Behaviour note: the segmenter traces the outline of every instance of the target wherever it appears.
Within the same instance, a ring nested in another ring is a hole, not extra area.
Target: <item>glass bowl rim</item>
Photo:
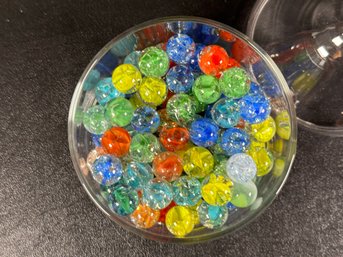
[[[93,58],[87,66],[81,76],[74,91],[69,110],[68,123],[68,140],[70,153],[74,168],[83,187],[96,206],[109,218],[126,229],[140,236],[147,238],[164,242],[175,243],[190,244],[213,240],[233,232],[253,221],[265,211],[277,196],[285,183],[290,172],[296,153],[297,131],[296,118],[295,111],[291,92],[284,78],[276,65],[263,49],[245,35],[227,25],[206,18],[190,16],[169,16],[150,20],[134,26],[128,29],[116,36],[105,45]],[[115,42],[129,35],[148,27],[161,23],[167,23],[170,22],[192,22],[209,25],[229,32],[238,37],[253,49],[266,64],[269,69],[273,72],[276,79],[283,92],[283,95],[286,99],[288,110],[290,116],[291,130],[290,145],[288,153],[287,153],[282,182],[277,186],[273,186],[273,189],[263,201],[264,205],[254,212],[250,212],[244,219],[234,225],[227,228],[228,229],[218,231],[214,230],[209,233],[205,233],[201,235],[187,236],[183,238],[178,238],[171,235],[156,234],[148,230],[144,230],[137,228],[129,222],[119,218],[114,214],[107,212],[100,202],[97,199],[96,195],[92,192],[92,188],[88,186],[80,167],[76,149],[77,141],[74,133],[77,125],[74,121],[77,108],[78,100],[82,93],[82,87],[85,79],[90,71],[97,63],[110,49]]]

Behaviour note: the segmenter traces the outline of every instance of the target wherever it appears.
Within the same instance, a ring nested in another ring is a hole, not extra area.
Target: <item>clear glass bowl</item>
[[[147,238],[160,241],[179,243],[194,243],[214,239],[232,232],[250,222],[262,213],[278,195],[290,171],[295,156],[297,135],[296,118],[292,94],[280,72],[269,56],[257,45],[244,35],[229,26],[207,19],[191,17],[169,17],[150,21],[134,27],[117,36],[98,52],[83,73],[76,87],[70,107],[68,123],[68,137],[71,156],[77,174],[84,188],[96,205],[111,219],[130,231]],[[119,216],[111,211],[101,194],[99,185],[92,177],[86,165],[87,154],[94,148],[91,137],[82,124],[82,113],[97,102],[93,90],[86,90],[95,77],[111,76],[111,71],[122,62],[126,55],[134,50],[141,50],[149,46],[165,42],[171,35],[183,32],[190,34],[196,33],[198,41],[214,41],[231,53],[232,45],[235,44],[234,57],[240,61],[242,66],[249,72],[253,80],[259,82],[271,100],[272,108],[271,114],[274,118],[278,115],[288,113],[289,117],[289,132],[287,137],[280,138],[277,134],[269,146],[274,149],[275,163],[273,170],[267,175],[256,179],[258,194],[256,201],[250,207],[230,212],[228,220],[222,228],[213,230],[202,227],[197,227],[189,234],[182,238],[177,238],[170,234],[164,225],[156,225],[149,229],[136,228],[130,221],[128,217]]]

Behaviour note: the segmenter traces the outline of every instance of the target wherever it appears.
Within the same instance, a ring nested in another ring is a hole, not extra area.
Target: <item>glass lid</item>
[[[259,0],[255,5],[248,21],[247,34],[268,52],[280,69],[293,92],[295,98],[298,121],[300,125],[318,133],[330,136],[343,136],[343,58],[342,54],[343,46],[343,0]]]

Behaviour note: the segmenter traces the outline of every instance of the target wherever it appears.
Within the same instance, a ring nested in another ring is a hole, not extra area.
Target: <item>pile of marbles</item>
[[[87,156],[87,165],[92,176],[100,186],[102,194],[112,211],[118,215],[127,216],[136,227],[148,229],[154,226],[165,226],[174,236],[183,237],[192,231],[196,226],[218,229],[225,225],[231,208],[246,208],[253,204],[257,196],[256,177],[264,176],[272,170],[274,163],[274,156],[265,145],[274,137],[276,126],[274,119],[270,116],[271,108],[270,102],[259,85],[253,81],[247,71],[219,45],[210,45],[196,44],[191,37],[185,34],[175,34],[165,43],[132,52],[113,70],[112,77],[102,78],[95,87],[96,104],[85,111],[83,117],[83,124],[86,130],[91,133],[96,147]]]

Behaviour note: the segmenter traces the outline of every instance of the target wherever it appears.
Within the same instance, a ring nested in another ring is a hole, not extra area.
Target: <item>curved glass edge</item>
[[[255,43],[251,42],[247,36],[236,30],[224,24],[200,17],[184,16],[174,16],[151,20],[135,26],[115,37],[98,52],[86,68],[77,84],[76,88],[74,92],[70,106],[68,120],[68,134],[69,148],[74,168],[82,185],[92,200],[101,211],[112,220],[124,227],[126,229],[136,234],[147,238],[164,242],[173,243],[192,244],[217,239],[247,225],[261,215],[270,205],[279,193],[284,185],[289,175],[296,153],[297,129],[294,103],[292,97],[292,93],[278,68],[266,52]],[[111,45],[117,40],[127,35],[156,23],[169,22],[174,22],[176,21],[190,21],[209,24],[228,31],[234,34],[241,39],[256,51],[274,73],[279,84],[282,88],[289,110],[291,127],[290,149],[287,156],[288,163],[283,174],[282,182],[274,186],[270,191],[275,193],[269,195],[264,201],[264,205],[255,212],[248,214],[245,219],[237,223],[229,229],[224,231],[214,231],[205,235],[190,236],[183,238],[177,238],[169,236],[165,236],[161,234],[158,238],[152,233],[147,230],[141,230],[134,227],[123,220],[116,217],[107,212],[105,207],[100,203],[88,188],[86,181],[82,174],[78,161],[76,147],[77,143],[75,139],[76,125],[73,120],[76,112],[77,105],[82,89],[82,85],[89,72],[95,65],[105,54],[109,50]]]
[[[297,121],[300,126],[305,129],[318,134],[326,136],[335,137],[343,137],[343,127],[332,127],[316,125],[316,124],[306,121],[298,117],[297,116]],[[249,19],[247,25],[246,32],[247,36],[251,38],[253,40],[254,38],[256,26],[260,16],[263,10],[269,1],[270,0],[258,0],[255,4],[249,16]]]
[[[269,1],[270,0],[257,0],[254,6],[251,11],[247,25],[246,31],[246,35],[253,39],[254,34],[257,22],[260,15],[265,6]]]

